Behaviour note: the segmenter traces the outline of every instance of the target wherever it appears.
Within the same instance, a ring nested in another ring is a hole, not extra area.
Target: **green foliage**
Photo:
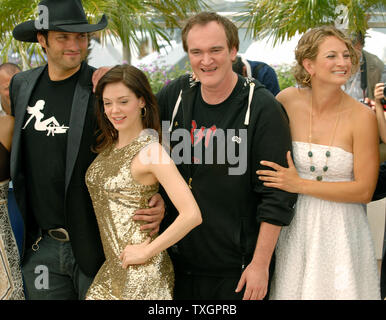
[[[148,79],[152,89],[155,94],[164,86],[169,83],[173,80],[176,79],[182,75],[191,72],[191,68],[189,63],[187,61],[184,68],[178,66],[168,66],[160,64],[156,62],[149,65],[140,65],[139,68],[144,72]]]
[[[296,85],[296,81],[292,73],[292,66],[288,64],[283,64],[279,65],[271,66],[274,68],[277,75],[279,84],[280,90],[282,90],[288,87],[293,87]]]
[[[376,11],[381,11],[385,4],[385,0],[262,0],[258,1],[254,0],[248,0],[245,9],[242,9],[243,13],[239,15],[238,19],[247,27],[251,36],[255,38],[273,37],[275,43],[284,41],[294,36],[297,32],[301,34],[311,28],[327,24],[332,24],[339,21],[337,19],[344,16],[341,10],[335,10],[343,5],[347,8],[348,28],[351,31],[360,31],[364,32],[368,29],[367,18],[370,13]]]

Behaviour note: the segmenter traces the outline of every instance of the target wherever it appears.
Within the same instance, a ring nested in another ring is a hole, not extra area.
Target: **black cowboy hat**
[[[13,35],[16,40],[28,42],[37,42],[37,35],[38,31],[47,30],[52,31],[75,32],[92,32],[103,29],[107,26],[107,19],[104,14],[98,24],[89,24],[86,17],[81,1],[82,0],[42,0],[39,4],[39,6],[45,6],[47,10],[41,10],[42,15],[39,17],[40,21],[30,20],[22,23],[16,26],[13,31]],[[44,21],[45,17],[48,17],[48,28]],[[48,11],[48,15],[45,15]]]

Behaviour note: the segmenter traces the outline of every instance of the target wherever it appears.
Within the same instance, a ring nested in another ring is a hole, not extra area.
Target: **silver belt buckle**
[[[51,229],[47,231],[50,237],[58,241],[65,242],[71,241],[70,240],[69,235],[67,231],[63,228],[58,228],[56,229]]]

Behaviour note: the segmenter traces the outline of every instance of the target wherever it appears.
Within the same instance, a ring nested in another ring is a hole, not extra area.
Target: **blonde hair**
[[[317,56],[320,44],[328,37],[333,36],[344,42],[350,54],[352,66],[352,75],[356,72],[359,66],[359,58],[357,53],[353,46],[351,41],[344,33],[333,26],[326,25],[321,27],[313,28],[304,34],[299,41],[295,51],[296,64],[293,70],[294,76],[300,87],[311,87],[311,75],[307,72],[303,66],[303,61],[306,59],[315,60],[316,56]]]

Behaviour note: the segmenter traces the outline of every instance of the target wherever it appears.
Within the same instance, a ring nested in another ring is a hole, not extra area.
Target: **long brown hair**
[[[121,82],[135,94],[137,98],[142,97],[145,101],[146,110],[142,118],[142,124],[144,129],[155,129],[160,137],[160,122],[157,101],[153,93],[147,78],[142,71],[130,65],[117,65],[108,71],[99,81],[96,88],[96,116],[99,129],[97,134],[96,143],[93,149],[95,152],[100,153],[115,142],[118,137],[118,132],[108,119],[104,112],[103,92],[107,84],[116,83]]]

